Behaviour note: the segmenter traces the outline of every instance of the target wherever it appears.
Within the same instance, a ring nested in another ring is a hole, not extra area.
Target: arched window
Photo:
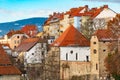
[[[66,60],[68,60],[68,53],[66,53]]]
[[[76,60],[78,60],[78,53],[76,53]]]
[[[96,64],[96,70],[98,70],[98,64]]]

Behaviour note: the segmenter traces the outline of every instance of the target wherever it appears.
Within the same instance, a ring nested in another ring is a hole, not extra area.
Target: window
[[[63,33],[63,31],[59,31],[62,33]]]
[[[44,56],[44,51],[42,51],[42,56]]]
[[[66,53],[66,60],[68,60],[68,53]]]
[[[104,48],[103,52],[107,51],[105,50]]]
[[[41,46],[43,49],[43,44],[41,42]]]
[[[93,44],[96,44],[96,42],[93,42]]]
[[[94,48],[93,53],[95,53],[96,55],[97,52],[96,48],[95,50]]]
[[[16,48],[16,46],[13,47]]]
[[[31,54],[34,55],[34,53]]]
[[[89,56],[86,56],[86,60],[88,63],[89,59]]]
[[[16,37],[19,38],[19,36]]]
[[[96,70],[98,70],[98,64],[96,64]]]
[[[16,44],[16,40],[15,39],[14,44]]]
[[[51,44],[53,42],[51,39]]]
[[[71,49],[70,53],[72,54],[73,52]]]
[[[104,44],[106,41],[103,41]]]
[[[78,60],[78,53],[76,53],[76,60]]]
[[[17,42],[19,45],[19,40]]]

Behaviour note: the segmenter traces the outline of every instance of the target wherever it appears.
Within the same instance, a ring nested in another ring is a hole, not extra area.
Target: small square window
[[[96,42],[93,42],[93,44],[96,44]]]
[[[107,51],[105,50],[104,48],[103,52]]]
[[[106,43],[106,41],[103,41],[103,43]]]
[[[34,53],[31,54],[34,55]]]

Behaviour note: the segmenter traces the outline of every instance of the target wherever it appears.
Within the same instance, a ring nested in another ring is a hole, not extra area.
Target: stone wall
[[[0,78],[0,80],[20,80],[20,75],[1,75]]]
[[[76,78],[81,76],[81,80],[83,77],[87,77],[85,76],[90,75],[91,69],[91,63],[90,62],[86,62],[74,61],[60,61],[60,79],[63,80],[71,80],[75,78],[76,80]]]

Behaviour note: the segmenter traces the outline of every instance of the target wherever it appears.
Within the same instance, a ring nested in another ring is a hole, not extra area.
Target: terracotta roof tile
[[[27,38],[29,39],[24,39],[21,43],[15,50],[16,51],[21,51],[19,52],[23,51],[27,51],[31,49],[37,42],[44,42],[46,41],[40,38]]]
[[[0,45],[0,64],[12,64],[8,56],[2,47],[1,43]]]
[[[90,44],[89,40],[86,39],[76,28],[72,25],[70,25],[59,38],[54,41],[52,45],[51,43],[52,46],[72,46],[76,45],[81,46],[89,46]]]
[[[21,43],[15,50],[16,51],[28,51],[30,49],[38,42],[39,38],[27,38],[29,39],[24,39]]]
[[[85,9],[86,9],[86,12],[88,10],[88,6],[84,6],[84,7],[75,8],[71,8],[70,11],[68,11],[65,13],[71,15],[68,17],[72,17],[71,18],[75,16],[80,16],[84,15],[84,12],[81,13],[82,10]]]
[[[8,55],[6,53],[2,47],[1,43],[0,46],[0,75],[20,75],[21,73],[17,67],[13,66],[10,60]]]
[[[14,66],[0,66],[0,75],[20,75],[21,73],[18,68],[17,68]]]
[[[30,37],[32,37],[36,35],[38,31],[38,29],[36,25],[24,25],[26,26],[22,27],[21,31],[26,34]],[[32,32],[31,33],[31,31],[32,31]]]
[[[100,29],[96,31],[93,35],[98,36],[96,37],[100,40],[111,40],[112,36],[113,35],[111,31],[106,29]]]
[[[12,30],[8,32],[7,35],[9,38],[13,36],[15,34],[23,34],[23,32],[19,30],[14,31],[16,30]]]

